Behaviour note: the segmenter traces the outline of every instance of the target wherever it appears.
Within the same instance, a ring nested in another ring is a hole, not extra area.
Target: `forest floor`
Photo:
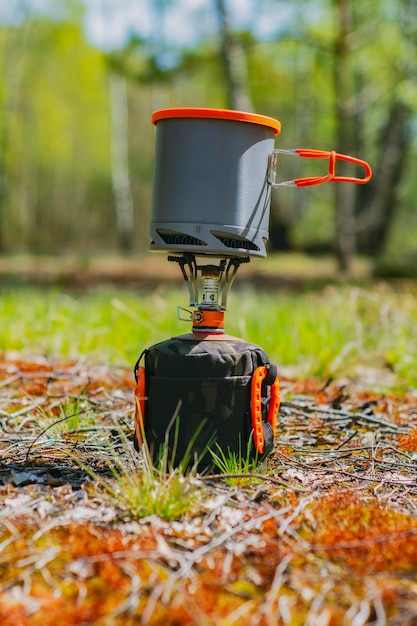
[[[131,442],[133,385],[131,371],[89,364],[85,361],[20,360],[16,354],[3,354],[0,363],[0,419],[2,430],[0,446],[0,617],[2,626],[147,624],[215,626],[248,625],[307,625],[417,624],[417,391],[401,395],[372,393],[348,380],[281,380],[282,394],[277,445],[266,466],[250,477],[237,475],[232,481],[195,475],[193,482],[201,495],[192,510],[172,522],[153,515],[139,518],[119,502],[108,503],[100,476],[112,481],[110,449],[130,467],[131,447],[121,435],[120,428]]]

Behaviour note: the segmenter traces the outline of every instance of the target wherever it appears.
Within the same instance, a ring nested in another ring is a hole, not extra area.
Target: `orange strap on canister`
[[[145,368],[139,365],[135,371],[137,382],[134,392],[135,406],[134,422],[137,442],[140,447],[143,444],[144,436],[145,401],[146,387]]]
[[[280,405],[280,387],[278,378],[276,378],[270,389],[271,396],[270,401],[267,418],[268,421],[271,425],[275,439],[277,429],[278,413]]]
[[[253,434],[254,443],[256,451],[261,455],[264,451],[264,441],[262,411],[262,383],[268,374],[268,370],[266,366],[259,366],[253,373],[251,385],[251,411]],[[270,385],[271,395],[268,411],[267,420],[271,425],[275,437],[277,425],[277,419],[280,402],[280,391],[278,378]]]

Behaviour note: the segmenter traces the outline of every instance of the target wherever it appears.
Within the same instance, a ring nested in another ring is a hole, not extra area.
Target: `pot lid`
[[[180,118],[193,118],[218,119],[247,122],[266,126],[272,129],[275,135],[279,134],[281,130],[281,123],[277,120],[271,117],[247,112],[226,109],[204,108],[199,108],[189,107],[187,108],[171,108],[158,110],[153,113],[151,118],[152,124],[156,125],[158,121],[165,119]]]

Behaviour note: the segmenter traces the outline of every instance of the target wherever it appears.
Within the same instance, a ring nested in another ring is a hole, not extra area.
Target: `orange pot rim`
[[[151,119],[153,125],[162,120],[176,118],[190,118],[213,119],[229,120],[252,123],[268,127],[272,129],[275,135],[279,134],[281,130],[281,123],[274,118],[268,116],[246,112],[226,109],[188,107],[184,108],[175,108],[161,109],[153,112]]]

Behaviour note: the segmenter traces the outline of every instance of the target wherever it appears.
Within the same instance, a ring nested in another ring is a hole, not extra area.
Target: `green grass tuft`
[[[210,449],[210,453],[214,464],[225,477],[225,483],[232,487],[236,486],[241,487],[254,482],[249,475],[257,470],[258,462],[257,455],[253,455],[253,443],[251,437],[247,443],[245,455],[243,453],[239,444],[239,452],[235,453],[228,449],[227,452],[223,451],[217,443],[216,446],[217,450]]]
[[[109,446],[105,454],[105,463],[111,472],[111,476],[105,476],[94,471],[73,454],[69,453],[72,458],[83,470],[87,472],[101,490],[103,499],[110,505],[118,509],[124,519],[140,519],[155,515],[166,521],[173,521],[193,512],[204,499],[205,489],[197,476],[196,465],[186,469],[187,463],[175,467],[171,464],[167,446],[163,447],[157,463],[154,462],[146,442],[142,445],[139,455],[133,448],[130,440],[116,423],[115,429],[118,433],[119,444]]]

